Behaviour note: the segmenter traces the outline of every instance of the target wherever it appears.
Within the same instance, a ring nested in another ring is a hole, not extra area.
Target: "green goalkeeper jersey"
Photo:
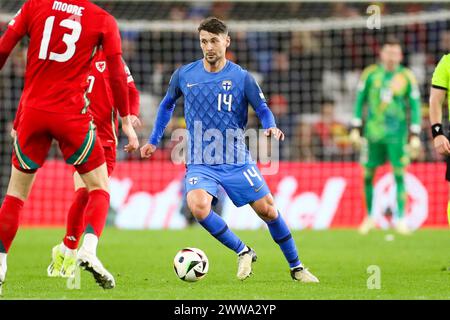
[[[406,141],[408,134],[407,108],[409,105],[411,124],[410,128],[413,133],[419,134],[420,130],[421,113],[420,106],[420,94],[415,77],[409,69],[403,66],[399,66],[395,71],[388,71],[380,64],[368,66],[363,72],[358,87],[358,91],[354,109],[354,117],[352,124],[356,126],[362,126],[362,120],[363,108],[366,104],[368,108],[365,121],[364,136],[371,142],[389,142]]]
[[[447,92],[448,104],[450,110],[450,93],[449,95],[450,87],[450,54],[447,54],[442,57],[435,69],[433,74],[432,81],[432,86],[435,88],[441,89],[446,91]],[[449,113],[449,119],[450,117],[450,111]]]

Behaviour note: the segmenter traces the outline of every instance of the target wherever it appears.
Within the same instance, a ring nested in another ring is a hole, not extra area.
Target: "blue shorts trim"
[[[190,190],[203,189],[213,196],[217,202],[218,185],[221,185],[234,204],[238,207],[245,205],[260,199],[271,192],[267,185],[257,166],[253,164],[235,165],[224,164],[224,165],[209,166],[205,165],[188,165],[185,180],[185,189],[187,194]]]

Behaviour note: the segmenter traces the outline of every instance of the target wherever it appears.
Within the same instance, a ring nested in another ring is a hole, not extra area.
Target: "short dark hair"
[[[215,34],[219,35],[220,34],[228,34],[228,28],[224,22],[219,19],[215,17],[208,17],[201,22],[198,28],[198,32],[202,31],[202,30]]]
[[[401,43],[399,39],[393,36],[388,36],[383,43],[383,46],[390,45],[397,45],[401,47],[402,47]]]

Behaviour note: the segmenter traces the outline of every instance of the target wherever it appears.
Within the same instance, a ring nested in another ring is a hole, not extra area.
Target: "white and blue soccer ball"
[[[174,259],[174,270],[179,279],[190,282],[195,282],[205,277],[209,269],[209,262],[207,257],[205,253],[201,250],[197,248],[192,248],[188,247],[181,250],[177,253]]]

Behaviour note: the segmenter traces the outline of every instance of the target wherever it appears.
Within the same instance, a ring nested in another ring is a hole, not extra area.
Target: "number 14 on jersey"
[[[233,96],[230,94],[225,94],[219,93],[218,96],[218,111],[221,111],[222,107],[223,104],[224,108],[225,109],[226,109],[230,112],[231,112],[232,106],[232,100]]]

